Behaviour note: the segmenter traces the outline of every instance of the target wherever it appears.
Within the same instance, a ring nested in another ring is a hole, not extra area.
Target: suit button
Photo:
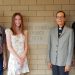
[[[58,52],[56,49],[56,54]]]
[[[55,46],[58,47],[58,45]]]

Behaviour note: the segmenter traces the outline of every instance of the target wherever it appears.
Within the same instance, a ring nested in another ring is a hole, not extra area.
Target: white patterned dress
[[[23,73],[29,72],[28,64],[27,59],[26,57],[24,64],[23,65],[23,67],[20,67],[19,63],[18,62],[15,57],[14,57],[12,53],[11,52],[9,56],[8,67],[8,73],[6,74],[11,75],[15,75]],[[5,31],[6,35],[9,35],[10,33],[11,37],[11,41],[13,49],[18,53],[16,54],[20,54],[19,55],[23,53],[24,49],[24,46],[25,38],[23,34],[16,35],[12,35],[12,31],[10,29],[6,29]]]

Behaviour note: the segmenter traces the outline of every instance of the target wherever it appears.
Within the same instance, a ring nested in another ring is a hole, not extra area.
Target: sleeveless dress
[[[23,65],[23,67],[20,67],[19,63],[18,62],[15,57],[14,57],[12,53],[10,53],[9,57],[8,66],[8,70],[7,74],[10,75],[15,75],[23,73],[29,72],[28,64],[27,59],[26,57],[24,64]],[[25,37],[23,34],[15,35],[13,35],[11,30],[10,29],[6,29],[5,31],[6,35],[10,34],[11,36],[11,41],[13,49],[18,53],[16,54],[22,55],[23,51],[24,51],[24,47]]]

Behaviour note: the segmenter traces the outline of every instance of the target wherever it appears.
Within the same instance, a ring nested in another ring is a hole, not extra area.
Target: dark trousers
[[[0,54],[0,75],[3,75],[3,54]]]
[[[69,72],[65,72],[65,67],[63,66],[52,65],[52,75],[69,75]]]

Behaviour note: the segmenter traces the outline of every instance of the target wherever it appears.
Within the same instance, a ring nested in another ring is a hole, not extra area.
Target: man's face
[[[63,12],[59,12],[60,13],[57,13],[56,18],[56,22],[59,26],[63,27],[61,26],[64,26],[65,20],[64,13]]]

